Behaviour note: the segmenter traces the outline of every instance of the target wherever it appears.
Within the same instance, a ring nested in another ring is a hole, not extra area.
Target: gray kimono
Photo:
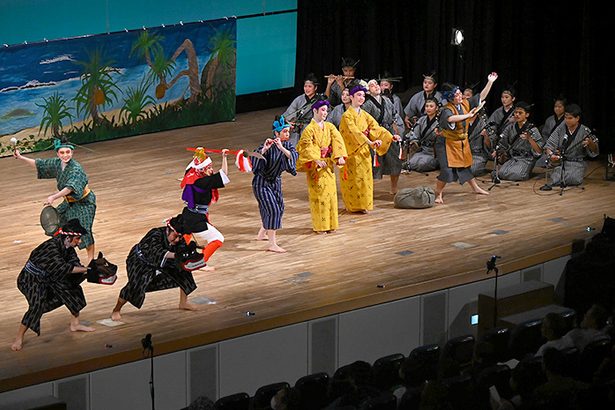
[[[593,134],[587,126],[579,124],[576,130],[571,134],[566,126],[558,127],[548,139],[544,148],[555,152],[559,151],[563,158],[560,164],[554,168],[551,174],[551,185],[560,185],[569,186],[580,185],[583,181],[586,168],[586,164],[583,158],[587,155],[593,158],[599,155],[599,151],[596,139],[596,151],[592,152],[589,148],[583,146],[583,140]]]
[[[360,107],[369,114],[384,128],[394,135],[403,135],[404,131],[404,124],[402,119],[396,111],[393,103],[389,98],[381,96],[379,99],[370,95],[366,95],[366,102]],[[378,158],[380,166],[373,169],[374,178],[379,179],[384,175],[397,175],[401,174],[402,164],[400,157],[401,148],[399,142],[393,142],[385,155]]]
[[[404,109],[404,114],[410,118],[415,117],[419,118],[425,114],[424,110],[425,102],[427,97],[425,92],[422,90],[412,96]],[[438,102],[442,102],[442,96],[440,92],[436,91],[433,96]]]
[[[520,129],[516,123],[511,126],[506,128],[500,141],[500,149],[507,152],[510,159],[503,164],[499,166],[498,175],[500,179],[514,181],[520,181],[529,179],[532,170],[537,160],[542,153],[533,149],[529,141],[521,138],[521,133],[526,132],[531,133],[531,136],[541,149],[544,144],[540,133],[536,127],[532,124],[527,123]]]
[[[407,169],[421,172],[426,172],[438,169],[439,164],[434,155],[434,145],[436,138],[436,130],[438,127],[438,117],[436,116],[430,121],[427,115],[419,118],[415,126],[410,134],[409,142],[416,141],[419,145],[419,150],[407,160]]]
[[[296,125],[292,127],[290,135],[290,142],[295,147],[303,130],[311,120],[313,118],[312,105],[316,100],[316,96],[309,99],[307,95],[303,94],[294,99],[290,105],[283,114],[286,122],[292,122]]]

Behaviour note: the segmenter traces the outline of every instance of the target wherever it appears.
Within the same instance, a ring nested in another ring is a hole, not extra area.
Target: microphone
[[[145,336],[141,341],[143,349],[146,350],[151,350],[153,349],[152,340],[151,341],[152,335],[148,333]]]

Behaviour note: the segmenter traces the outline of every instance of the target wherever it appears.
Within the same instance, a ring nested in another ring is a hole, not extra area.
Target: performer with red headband
[[[72,315],[70,322],[70,330],[74,332],[78,331],[91,332],[94,328],[82,325],[79,320],[79,313],[87,304],[80,284],[88,268],[81,264],[74,248],[80,244],[82,237],[89,232],[81,225],[78,219],[71,219],[63,225],[56,235],[44,242],[32,251],[26,264],[18,276],[17,283],[18,288],[28,301],[29,308],[23,317],[16,337],[11,347],[15,352],[22,349],[25,332],[29,327],[40,336],[40,320],[42,315],[64,305],[68,308]]]
[[[331,104],[326,100],[320,100],[312,105],[313,118],[304,131],[297,146],[299,157],[296,170],[306,172],[313,230],[318,233],[329,233],[335,231],[338,227],[338,204],[335,171],[335,166],[344,166],[347,153],[342,136],[333,124],[325,121]]]
[[[188,165],[180,185],[183,190],[182,196],[185,206],[182,212],[185,234],[191,234],[198,246],[203,248],[203,256],[206,263],[212,255],[224,243],[224,236],[209,222],[209,206],[217,202],[219,196],[218,189],[223,188],[229,183],[227,158],[228,150],[222,148],[222,166],[218,172],[214,172],[211,158],[206,155],[206,150],[202,147],[197,147],[194,152],[193,160]],[[215,270],[210,265],[202,270]]]
[[[44,201],[44,205],[52,205],[58,199],[63,198],[64,200],[57,208],[62,223],[66,223],[69,219],[77,218],[87,232],[83,237],[79,245],[80,249],[87,248],[88,261],[94,259],[95,247],[92,229],[96,208],[96,197],[88,185],[88,177],[80,163],[73,159],[74,145],[64,140],[54,139],[54,147],[58,158],[36,159],[29,158],[21,154],[19,150],[14,150],[14,157],[25,162],[36,169],[38,179],[56,179],[58,191],[48,196]]]
[[[139,309],[142,307],[147,292],[176,288],[180,288],[179,310],[196,310],[197,306],[188,302],[188,295],[194,291],[197,287],[192,274],[190,270],[183,267],[180,258],[183,249],[187,248],[182,235],[186,232],[182,214],[168,220],[165,226],[151,229],[131,250],[127,258],[126,265],[128,282],[121,290],[118,299],[111,316],[112,320],[117,321],[121,319],[121,308],[128,302]]]
[[[287,172],[294,176],[296,172],[296,163],[298,154],[294,146],[289,140],[291,124],[286,122],[283,116],[276,116],[273,125],[273,138],[269,138],[255,151],[261,154],[264,158],[253,157],[252,164],[254,176],[252,182],[253,193],[258,203],[262,224],[257,236],[258,241],[268,239],[269,243],[268,251],[283,253],[287,251],[277,244],[276,233],[281,227],[281,222],[284,210],[284,204],[282,192],[282,173]]]

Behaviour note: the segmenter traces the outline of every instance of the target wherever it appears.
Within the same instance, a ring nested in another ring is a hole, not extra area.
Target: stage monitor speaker
[[[548,283],[530,280],[522,282],[518,284],[498,289],[497,310],[497,314],[499,318],[534,309],[543,306],[552,304],[554,299],[554,289],[553,285]],[[478,312],[479,316],[478,329],[479,336],[486,330],[494,326],[495,301],[492,294],[481,294],[478,295]]]

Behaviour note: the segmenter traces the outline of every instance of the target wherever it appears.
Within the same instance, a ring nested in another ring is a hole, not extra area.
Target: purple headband
[[[356,85],[358,86],[355,86],[349,91],[349,95],[353,95],[357,92],[362,91],[365,93],[369,92],[368,91],[367,89],[360,85]]]
[[[324,99],[325,100],[319,100],[315,102],[312,106],[312,109],[318,110],[320,108],[325,105],[329,107],[331,106],[330,102],[328,100]]]

